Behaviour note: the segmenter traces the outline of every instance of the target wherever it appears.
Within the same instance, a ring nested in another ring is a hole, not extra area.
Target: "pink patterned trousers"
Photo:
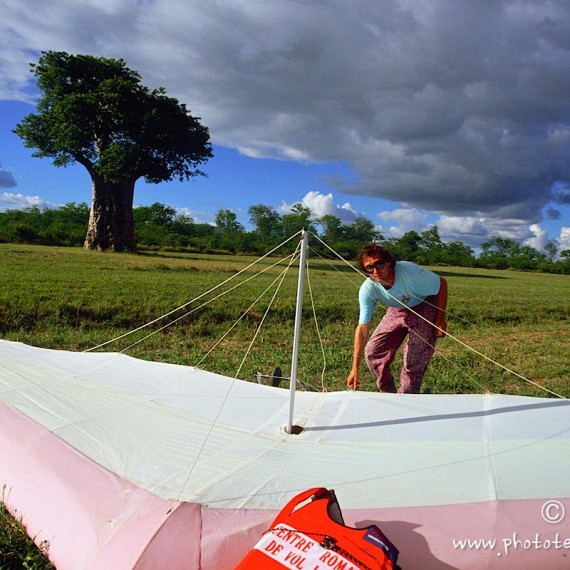
[[[429,321],[427,322],[407,308],[397,308],[389,307],[371,336],[365,348],[365,358],[368,366],[377,379],[378,390],[385,392],[419,393],[422,380],[435,349],[436,337],[436,330],[434,326],[437,314],[436,297],[432,296],[411,309]],[[391,369],[391,364],[397,352],[407,335],[408,337],[403,353],[403,365],[400,377],[400,387],[396,390]]]

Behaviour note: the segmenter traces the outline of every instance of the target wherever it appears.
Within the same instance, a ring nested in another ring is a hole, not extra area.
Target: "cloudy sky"
[[[262,203],[283,212],[295,202],[303,202],[317,215],[331,213],[348,222],[360,214],[374,221],[388,238],[413,229],[420,232],[436,223],[444,240],[458,239],[474,247],[496,234],[542,249],[549,240],[561,248],[570,248],[570,3],[566,0],[31,0],[0,0],[0,209],[90,201],[90,180],[81,166],[56,170],[49,161],[36,159],[10,131],[21,118],[34,111],[35,87],[28,66],[45,49],[125,59],[129,67],[140,72],[147,87],[163,86],[209,127],[216,156],[206,165],[207,179],[151,186],[138,182],[136,204],[167,203],[184,211],[199,221],[212,221],[218,208],[231,208],[245,225],[249,206]]]

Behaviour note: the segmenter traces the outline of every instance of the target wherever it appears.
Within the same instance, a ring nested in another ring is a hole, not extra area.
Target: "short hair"
[[[366,257],[378,257],[389,264],[393,269],[395,266],[396,260],[390,251],[386,248],[382,246],[375,244],[371,244],[364,247],[357,256],[357,260],[359,267],[362,271],[365,271],[363,260]]]

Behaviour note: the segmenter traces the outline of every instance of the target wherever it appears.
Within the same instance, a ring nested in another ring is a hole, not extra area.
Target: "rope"
[[[327,391],[325,387],[324,380],[327,364],[326,355],[324,349],[324,345],[321,334],[317,317],[315,304],[312,289],[310,278],[309,268],[307,262],[307,282],[312,309],[316,330],[317,335],[319,340],[319,344],[323,360],[323,366],[321,372],[321,388],[323,393]]]
[[[513,375],[527,382],[532,385],[545,391],[561,399],[565,399],[563,396],[529,379],[489,357],[462,341],[450,333],[442,329],[417,312],[413,310],[413,307],[408,307],[398,299],[391,294],[388,289],[386,291],[387,295],[412,313],[431,325],[439,331],[464,347],[481,357]]]
[[[280,277],[286,273],[288,269],[288,267],[283,270],[283,271],[278,277],[271,282],[271,283],[258,297],[242,314],[232,325],[222,336],[210,349],[200,360],[195,366],[200,367],[203,362],[228,335],[241,321],[265,294],[267,293]]]
[[[467,376],[467,379],[476,384],[484,393],[490,394],[491,392],[487,387],[483,385],[476,381],[474,377],[470,374],[465,372],[460,366],[455,363],[448,357],[440,351],[438,354],[447,361],[448,364],[452,366],[463,374]],[[410,334],[413,334],[425,343],[435,350],[437,350],[437,344],[433,345],[427,340],[421,336],[418,332],[414,330],[410,330]]]
[[[357,268],[350,262],[345,259],[332,249],[315,234],[310,234],[316,239],[333,253],[334,253],[337,258],[341,260],[353,271],[360,276],[364,278],[368,278],[369,276],[361,271]],[[470,325],[474,325],[474,323],[452,313],[448,309],[445,314],[455,320],[459,320],[465,323]],[[342,276],[357,288],[360,288],[360,283],[355,283],[346,276]],[[312,250],[322,259],[327,262],[327,258],[323,257],[320,253],[315,250]],[[335,265],[330,264],[330,266],[338,272],[342,274]],[[399,302],[401,301],[395,299]]]
[[[447,331],[445,331],[420,314],[411,307],[407,306],[389,292],[389,290],[386,290],[387,295],[395,301],[414,314],[430,324],[439,331],[464,347],[481,357],[513,375],[536,387],[541,389],[561,399],[565,399],[563,396],[529,379],[489,357],[459,339]]]
[[[184,314],[163,326],[128,346],[121,351],[122,352],[126,351],[147,339],[197,311],[248,282],[284,261],[287,257],[278,261],[230,288],[188,312]],[[193,300],[185,304],[184,306],[188,305],[192,302],[201,298],[218,288],[218,285]],[[144,327],[139,327],[139,330]],[[235,278],[239,273],[234,276]]]
[[[228,388],[212,422],[211,422],[206,435],[182,485],[179,493],[177,499],[179,501],[185,488],[208,441],[227,400],[236,379],[233,379]],[[264,256],[260,258],[243,270],[239,272],[236,276],[255,264],[262,259],[295,237],[293,236],[287,240]],[[272,267],[279,264],[283,260],[279,260],[278,262],[260,272],[244,282],[248,281],[254,277],[262,273]],[[295,254],[288,256],[293,258]],[[217,287],[210,290],[214,291]],[[224,294],[230,291],[229,290],[223,293]],[[230,290],[234,289],[238,286],[230,289]],[[294,235],[299,235],[300,233]],[[189,304],[188,302],[185,306]]]
[[[407,306],[389,292],[389,290],[386,290],[387,295],[399,304],[433,326],[438,330],[448,337],[479,356],[492,363],[509,373],[538,388],[543,390],[561,399],[566,399],[565,397],[529,379],[489,357],[459,339],[447,331],[445,331],[415,311],[410,307]],[[317,239],[338,257],[344,261],[354,270],[360,274],[363,275],[360,271],[341,257],[316,235]],[[445,313],[453,316],[452,314],[447,312]]]
[[[208,441],[222,411],[233,387],[235,379],[232,379],[231,383],[230,383],[222,401],[211,423],[199,449],[184,481],[180,489],[180,491],[176,499],[177,503],[179,501],[198,462]]]
[[[285,276],[287,272],[291,266],[294,260],[297,256],[297,252],[300,250],[300,241],[291,259],[290,263],[284,270],[281,275],[281,279],[277,288],[260,322],[247,350],[237,371],[235,377],[237,378],[245,361],[246,360],[253,345],[269,312],[270,309],[283,282]]]
[[[86,349],[85,352],[91,352],[117,341],[136,332],[154,324],[184,308],[189,305],[221,287],[237,277],[286,244],[302,232],[299,231],[287,239],[264,255],[253,262],[238,272],[214,287],[191,300],[163,315],[143,325],[89,349]]]
[[[94,351],[146,328],[172,315],[220,288],[235,279],[289,242],[302,232],[297,232],[262,256],[233,275],[195,298],[151,321],[94,347],[85,350],[85,352]],[[565,399],[565,397],[529,379],[517,372],[493,359],[467,344],[447,331],[444,331],[433,323],[403,303],[386,290],[387,295],[393,299],[396,303],[432,325],[446,336],[482,358],[535,387],[543,390],[558,398]],[[282,259],[266,268],[182,315],[126,347],[120,352],[125,352],[140,343],[237,288],[259,275],[281,263]],[[310,278],[307,271],[311,303],[318,337],[323,358],[323,368],[321,374],[321,389],[325,392],[324,381],[327,366],[324,345],[317,320],[315,305],[310,284]],[[287,267],[238,320],[200,361],[197,366],[211,353],[247,313],[270,288],[277,281],[281,278],[281,283],[288,269]],[[316,234],[309,232],[313,237],[337,258],[362,277],[368,277],[329,246]],[[237,377],[250,350],[268,313],[268,308],[259,326],[235,377]],[[446,314],[452,318],[468,322],[468,321],[447,311]],[[295,253],[283,259],[290,259],[289,268],[295,257]],[[489,390],[483,387],[471,377],[470,379],[488,393]],[[360,286],[346,277],[349,282],[356,287]],[[330,264],[336,271],[340,272],[335,265]],[[271,302],[274,303],[275,293]],[[326,260],[320,253],[321,259]],[[451,361],[445,356],[446,360]]]

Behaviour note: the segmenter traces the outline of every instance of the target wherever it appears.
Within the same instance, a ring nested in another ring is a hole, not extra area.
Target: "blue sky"
[[[355,196],[349,198],[362,209],[358,210],[345,204],[337,204],[327,180],[331,178],[350,180],[353,176],[348,166],[341,163],[322,163],[249,157],[229,147],[214,144],[214,157],[201,168],[207,174],[182,183],[177,181],[159,184],[146,184],[142,178],[136,185],[135,205],[147,205],[158,202],[170,205],[193,218],[196,222],[213,223],[217,210],[230,208],[245,226],[249,225],[248,207],[257,204],[270,205],[281,213],[286,213],[295,202],[300,202],[309,195],[306,202],[313,204],[313,209],[322,213],[332,213],[349,222],[359,215],[372,219],[382,200]],[[3,160],[1,170],[8,174],[0,198],[0,209],[34,206],[55,208],[67,202],[91,202],[91,183],[88,173],[80,164],[58,169],[53,166],[51,160],[32,157],[33,149],[25,148],[20,138],[11,131],[25,115],[36,112],[33,104],[0,100],[0,150]],[[386,209],[392,206],[388,201],[384,201]]]
[[[210,129],[215,155],[203,168],[209,176],[184,183],[137,184],[135,204],[166,203],[201,222],[212,222],[218,209],[231,209],[246,226],[248,206],[262,203],[284,213],[296,202],[302,202],[317,216],[331,213],[350,223],[358,215],[371,219],[386,237],[397,237],[410,230],[421,232],[437,222],[443,240],[458,239],[474,247],[496,234],[542,249],[549,240],[562,249],[570,249],[570,5],[564,1],[535,1],[459,2],[455,0],[313,0],[218,0],[206,3],[195,0],[29,0],[24,3],[0,3],[0,210],[34,205],[56,207],[67,202],[90,202],[90,179],[81,166],[55,169],[47,159],[35,159],[10,129],[34,109],[35,87],[27,64],[37,60],[41,50],[58,50],[125,59],[128,66],[140,72],[147,87],[163,86]]]

